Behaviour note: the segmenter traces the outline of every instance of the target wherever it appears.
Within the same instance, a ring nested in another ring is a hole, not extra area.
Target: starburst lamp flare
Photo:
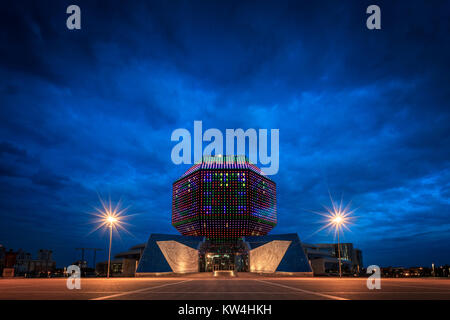
[[[100,208],[95,208],[96,210],[95,216],[99,218],[97,221],[99,225],[96,230],[100,228],[105,227],[109,229],[109,247],[108,260],[107,279],[110,275],[111,257],[111,252],[112,240],[113,228],[116,232],[120,229],[127,231],[123,226],[124,222],[122,221],[125,217],[124,214],[129,208],[121,208],[121,202],[117,203],[113,208],[113,206],[110,199],[108,204],[100,198],[100,200],[102,207]]]
[[[340,234],[344,229],[349,230],[348,226],[351,222],[354,217],[350,217],[357,209],[350,210],[351,201],[344,208],[343,199],[338,205],[330,195],[330,199],[332,204],[331,208],[324,206],[327,212],[316,212],[326,218],[326,223],[319,231],[327,228],[330,230],[334,230],[335,238],[337,235],[337,240],[338,247],[337,249],[338,253],[339,275],[342,278],[341,256],[340,243]]]

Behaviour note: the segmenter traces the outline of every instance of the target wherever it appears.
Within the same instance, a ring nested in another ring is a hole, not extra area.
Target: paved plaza
[[[314,300],[318,299],[339,300],[355,300],[400,299],[404,300],[425,299],[450,300],[450,279],[381,279],[381,290],[369,290],[366,285],[366,278],[314,278],[272,277],[241,274],[231,278],[226,277],[198,276],[143,278],[81,278],[81,289],[67,290],[66,278],[44,279],[0,279],[0,299],[30,299],[111,300],[120,299],[143,300],[155,300],[159,299],[176,300],[222,300]]]

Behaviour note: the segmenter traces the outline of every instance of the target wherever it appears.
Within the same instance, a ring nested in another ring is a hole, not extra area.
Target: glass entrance
[[[227,242],[213,242],[206,240],[199,249],[199,271],[202,272],[225,271],[248,272],[249,267],[248,260],[248,250],[241,239],[239,240]]]
[[[208,272],[214,271],[229,270],[235,270],[235,255],[233,254],[225,254],[211,253],[207,253],[205,256],[205,263],[206,263],[205,267],[205,271]]]

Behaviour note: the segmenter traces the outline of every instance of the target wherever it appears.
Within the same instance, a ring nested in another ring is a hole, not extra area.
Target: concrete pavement
[[[450,300],[450,279],[381,279],[381,290],[369,290],[366,286],[366,278],[314,278],[272,277],[252,275],[247,275],[230,278],[218,277],[199,277],[194,275],[181,277],[131,278],[81,278],[81,290],[75,289],[71,290],[67,289],[65,278],[53,279],[0,279],[0,299],[29,299],[58,300],[63,299],[78,300],[119,300],[123,299],[142,300],[156,300],[160,299],[175,300],[282,300],[314,300],[319,299],[334,300],[361,299],[365,300],[392,299],[412,300],[417,299]]]

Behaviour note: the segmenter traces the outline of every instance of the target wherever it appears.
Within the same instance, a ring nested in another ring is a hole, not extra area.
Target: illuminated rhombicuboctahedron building
[[[243,156],[203,157],[201,163],[195,164],[173,183],[172,216],[172,224],[182,235],[151,234],[140,259],[135,275],[142,276],[154,273],[168,272],[181,273],[232,270],[238,272],[261,272],[265,273],[288,272],[312,276],[312,271],[298,235],[294,233],[290,234],[267,235],[277,225],[276,186],[274,182],[262,174],[259,168],[252,164]]]
[[[276,186],[274,182],[262,174],[259,168],[252,164],[243,156],[225,156],[221,157],[204,157],[202,162],[193,166],[180,178],[173,185],[172,218],[172,225],[184,236],[203,236],[211,240],[226,240],[237,239],[247,236],[256,236],[265,235],[277,224],[276,199]]]

